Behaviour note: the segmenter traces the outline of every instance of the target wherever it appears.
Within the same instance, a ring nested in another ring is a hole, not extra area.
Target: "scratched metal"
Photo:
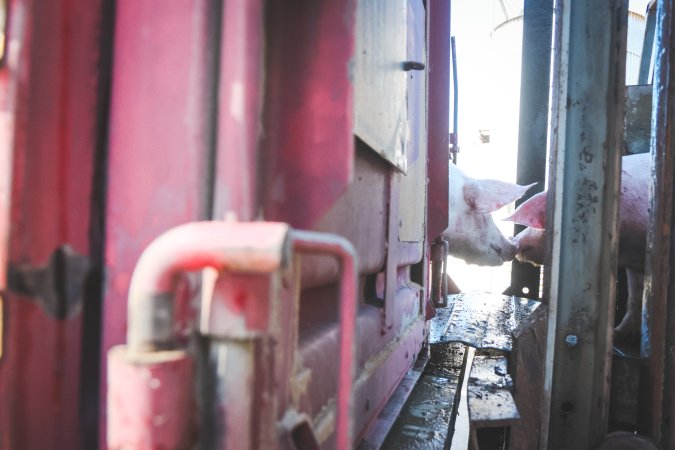
[[[448,296],[448,308],[437,308],[436,315],[431,321],[430,328],[430,343],[451,342],[461,342],[476,348],[488,348],[506,351],[510,351],[512,346],[512,331],[541,304],[537,301],[517,297],[479,292],[472,292]]]

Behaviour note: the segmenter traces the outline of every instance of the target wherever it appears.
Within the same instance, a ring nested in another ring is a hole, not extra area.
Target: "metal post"
[[[450,0],[427,0],[428,57],[428,78],[427,82],[428,90],[427,112],[428,122],[427,140],[428,144],[428,186],[427,235],[431,240],[439,235],[447,228],[449,219],[448,210],[448,183],[449,171],[448,167],[449,131],[449,110],[450,48]]]
[[[643,311],[643,327],[641,353],[648,360],[642,383],[645,387],[641,415],[641,431],[662,444],[662,448],[671,448],[675,440],[675,428],[671,424],[674,413],[673,389],[671,384],[675,378],[675,359],[672,351],[675,335],[673,328],[675,321],[675,304],[671,300],[675,291],[675,280],[671,277],[675,254],[675,241],[671,237],[673,233],[673,193],[675,173],[675,151],[672,140],[673,124],[673,102],[675,98],[675,84],[671,80],[675,59],[672,51],[673,39],[673,0],[659,1],[656,16],[656,57],[654,71],[652,122],[650,149],[652,156],[652,175],[655,187],[651,190],[650,209],[653,214],[647,239],[647,254],[646,258]]]
[[[529,191],[533,194],[527,194],[517,204],[521,203],[538,192],[544,190],[544,180],[546,168],[546,146],[549,104],[549,86],[553,8],[553,0],[525,0],[524,6],[520,108],[517,177],[517,184],[526,185],[537,182],[536,188]],[[540,269],[529,264],[514,261],[512,265],[510,294],[523,295],[526,287],[529,297],[539,298]],[[515,225],[514,235],[523,230],[523,226]]]
[[[618,198],[620,178],[621,138],[624,106],[627,0],[580,1],[560,0],[556,3],[557,23],[554,65],[554,106],[552,110],[552,150],[553,162],[549,192],[548,243],[550,259],[547,269],[548,281],[544,296],[550,301],[544,386],[544,415],[549,418],[548,430],[543,430],[541,448],[555,449],[594,448],[607,432],[616,271]]]

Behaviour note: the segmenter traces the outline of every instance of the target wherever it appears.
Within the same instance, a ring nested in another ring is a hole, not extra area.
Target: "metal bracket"
[[[55,249],[46,265],[37,267],[27,264],[9,266],[7,284],[9,290],[26,296],[35,298],[47,313],[58,320],[63,320],[70,317],[79,310],[82,303],[82,294],[87,276],[90,272],[91,264],[88,256],[78,254],[67,243]]]

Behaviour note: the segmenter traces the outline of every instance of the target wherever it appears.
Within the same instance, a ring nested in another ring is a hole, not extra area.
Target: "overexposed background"
[[[458,119],[460,152],[458,156],[458,166],[467,174],[476,178],[492,178],[515,183],[518,139],[518,122],[519,114],[523,0],[452,0],[451,31],[456,40],[459,89],[459,108]],[[495,268],[469,265],[451,256],[448,260],[448,272],[462,291],[478,290],[501,294],[510,284],[511,263]],[[627,84],[636,84],[644,32],[644,14],[649,0],[629,0],[629,8],[632,12],[629,18],[627,66]],[[513,211],[513,204],[493,214],[498,227],[508,236],[513,235],[513,224],[501,220]],[[450,128],[452,130],[452,100]]]

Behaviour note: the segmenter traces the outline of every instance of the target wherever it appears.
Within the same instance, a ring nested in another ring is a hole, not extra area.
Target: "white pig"
[[[627,269],[628,295],[626,313],[621,322],[615,329],[615,340],[631,340],[639,336],[647,228],[649,223],[648,197],[651,180],[650,171],[650,154],[624,155],[622,159],[621,190],[619,213],[619,234],[618,267]],[[530,262],[537,265],[543,263],[545,256],[546,192],[542,192],[523,202],[507,220],[530,227],[517,234],[513,240],[518,248],[516,256],[517,260]]]
[[[485,266],[497,266],[514,258],[517,247],[498,229],[492,218],[491,213],[521,197],[532,185],[526,186],[490,179],[475,179],[467,176],[453,164],[450,164],[449,183],[449,226],[441,235],[449,242],[449,253],[470,263]]]

